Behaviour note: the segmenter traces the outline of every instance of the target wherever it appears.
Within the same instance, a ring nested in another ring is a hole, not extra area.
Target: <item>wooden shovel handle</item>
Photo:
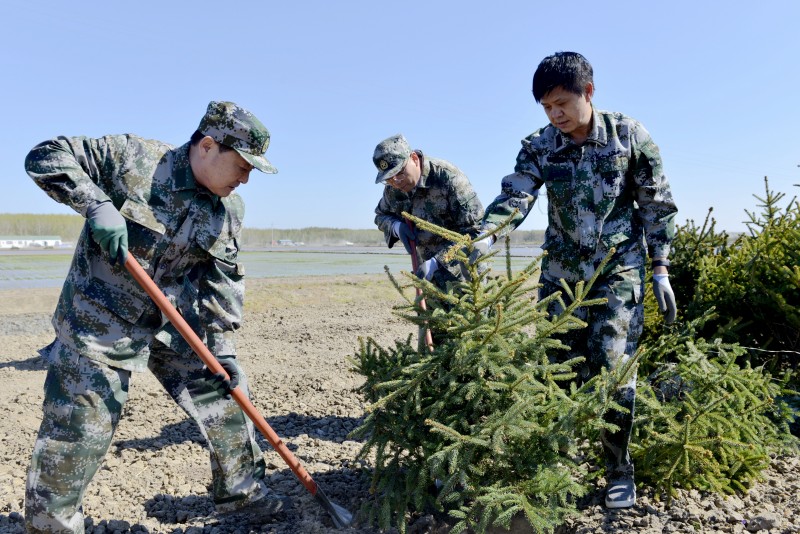
[[[419,262],[417,253],[415,240],[410,240],[411,251],[412,267],[415,274],[419,266]],[[433,344],[432,335],[430,329],[426,328],[424,329],[425,335],[425,343],[429,350],[433,351]],[[425,299],[421,297],[420,302],[420,306],[423,310],[427,310]],[[414,225],[409,219],[405,219],[405,222],[412,231],[414,230]],[[421,289],[417,287],[416,289],[416,293],[418,297],[422,295]]]
[[[224,369],[206,346],[162,292],[133,256],[129,253],[125,262],[125,266],[135,280],[139,283],[204,363],[215,374],[221,373],[229,379]],[[316,496],[318,488],[316,483],[267,422],[261,415],[238,385],[231,393],[232,397],[293,472],[310,493]]]

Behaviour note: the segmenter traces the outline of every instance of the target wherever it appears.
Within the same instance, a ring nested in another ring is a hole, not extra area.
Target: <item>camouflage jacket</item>
[[[87,208],[94,200],[111,200],[127,222],[129,250],[215,355],[235,355],[235,331],[241,324],[244,292],[244,270],[237,258],[244,206],[240,197],[234,193],[224,199],[214,195],[197,183],[189,165],[189,144],[176,148],[166,144],[129,135],[120,135],[92,139],[84,137],[61,137],[41,143],[30,152],[25,163],[27,172],[49,196],[85,216]],[[145,369],[154,339],[182,354],[191,354],[191,350],[174,327],[165,320],[152,301],[121,264],[112,265],[109,258],[94,241],[87,223],[83,229],[53,319],[57,339],[81,354],[114,367],[135,371]]]
[[[675,230],[674,220],[677,212],[668,181],[664,174],[659,150],[647,131],[638,121],[617,113],[594,110],[592,129],[585,143],[579,146],[550,124],[523,139],[514,173],[503,178],[501,194],[487,207],[484,228],[492,229],[508,218],[516,207],[520,211],[506,231],[511,231],[523,222],[536,200],[540,186],[546,185],[548,201],[548,222],[543,249],[547,251],[542,263],[542,275],[553,280],[563,278],[570,282],[589,279],[612,247],[617,250],[605,274],[636,268],[643,271],[646,251],[653,257],[667,257]]]
[[[406,193],[387,185],[376,209],[375,224],[384,232],[387,245],[391,248],[399,239],[392,233],[392,226],[395,221],[403,221],[402,215],[404,211],[429,222],[452,231],[473,236],[478,234],[483,213],[483,207],[468,178],[455,166],[444,160],[425,157],[420,151],[423,166],[420,179],[416,187],[410,192]],[[440,266],[459,279],[463,278],[462,269],[459,263],[454,261],[448,264],[444,259],[444,255],[452,243],[430,232],[418,230],[416,244],[420,264],[435,256]]]

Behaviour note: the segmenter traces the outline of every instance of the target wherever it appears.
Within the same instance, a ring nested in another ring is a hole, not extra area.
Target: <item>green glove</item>
[[[126,221],[110,201],[96,201],[87,208],[87,217],[94,241],[105,251],[110,255],[112,265],[118,261],[123,263],[127,260],[128,246],[128,238]]]

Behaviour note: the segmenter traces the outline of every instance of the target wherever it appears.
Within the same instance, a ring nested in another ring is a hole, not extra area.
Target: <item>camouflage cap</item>
[[[219,143],[227,146],[235,150],[249,163],[262,172],[270,174],[277,173],[277,169],[263,156],[269,146],[270,134],[266,127],[250,112],[232,102],[221,102],[211,101],[197,129],[202,135],[209,136]]]
[[[391,178],[400,172],[406,163],[411,153],[411,150],[408,143],[402,134],[398,134],[384,140],[377,145],[373,155],[373,162],[379,171],[375,183],[382,183]]]

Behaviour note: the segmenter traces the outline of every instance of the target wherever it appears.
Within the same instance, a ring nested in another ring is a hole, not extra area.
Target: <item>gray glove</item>
[[[415,273],[417,277],[426,280],[430,281],[435,273],[439,266],[438,261],[434,258],[430,258],[418,267],[417,272]]]
[[[235,356],[227,355],[216,357],[219,363],[228,375],[228,379],[221,373],[212,373],[210,369],[206,368],[207,380],[217,393],[227,399],[230,399],[230,393],[239,385],[240,374],[237,366],[235,362]]]
[[[473,249],[469,256],[469,264],[473,265],[477,262],[479,258],[489,253],[491,250],[494,240],[494,236],[490,236],[481,239],[473,243]]]
[[[112,265],[118,261],[123,264],[127,259],[128,247],[128,237],[126,221],[110,201],[94,201],[87,209],[87,217],[93,238],[103,250],[109,254]]]
[[[653,291],[660,310],[665,316],[664,320],[666,324],[672,324],[676,318],[677,311],[675,297],[669,281],[668,274],[655,274],[653,277]]]

